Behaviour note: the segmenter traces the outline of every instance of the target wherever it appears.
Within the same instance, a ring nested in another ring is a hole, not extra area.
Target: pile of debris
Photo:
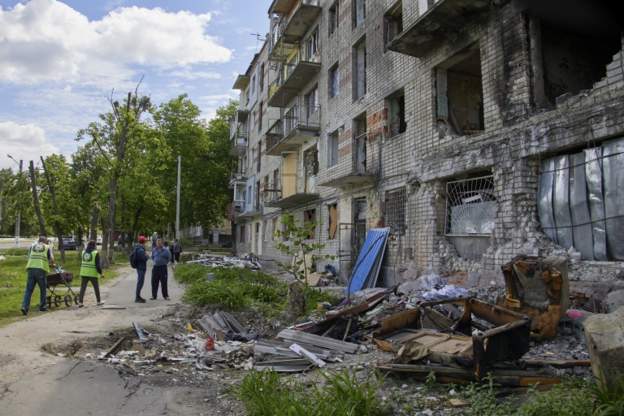
[[[258,258],[251,254],[240,257],[232,256],[221,256],[208,253],[201,253],[194,256],[193,260],[187,261],[186,264],[200,264],[208,267],[231,268],[245,268],[253,270],[260,270],[262,267]]]

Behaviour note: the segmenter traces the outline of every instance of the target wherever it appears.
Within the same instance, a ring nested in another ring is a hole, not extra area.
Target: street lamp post
[[[175,238],[178,239],[180,238],[180,213],[181,181],[181,156],[178,156],[177,162],[177,172],[176,207],[176,211],[175,234]]]
[[[16,217],[15,232],[15,241],[16,247],[20,247],[21,220],[21,207],[18,200],[18,203],[16,209],[17,213]],[[18,183],[21,182],[22,173],[23,169],[23,160],[18,161],[7,153],[7,157],[17,164],[19,166]]]

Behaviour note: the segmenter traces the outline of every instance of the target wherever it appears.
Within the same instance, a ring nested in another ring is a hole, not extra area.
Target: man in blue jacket
[[[154,263],[152,271],[152,299],[156,301],[159,283],[161,284],[163,299],[169,300],[167,283],[168,275],[167,265],[171,260],[171,253],[168,248],[164,247],[163,240],[159,238],[156,243],[156,247],[152,251],[152,259]]]
[[[142,235],[138,237],[138,242],[133,249],[133,265],[137,271],[137,283],[135,297],[135,303],[144,303],[147,301],[141,297],[141,291],[144,284],[145,277],[147,266],[148,257],[145,250],[144,245],[147,239]]]

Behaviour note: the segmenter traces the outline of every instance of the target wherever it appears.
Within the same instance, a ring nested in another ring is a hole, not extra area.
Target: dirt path
[[[0,415],[64,415],[208,415],[217,414],[207,407],[206,403],[215,398],[209,387],[202,389],[182,387],[178,388],[163,388],[142,383],[140,379],[132,380],[122,379],[113,368],[99,362],[78,361],[48,354],[40,350],[43,344],[66,342],[75,339],[106,335],[112,330],[130,327],[132,320],[145,325],[170,311],[181,301],[182,289],[170,276],[169,283],[170,301],[158,300],[140,304],[134,304],[135,271],[129,268],[121,271],[120,277],[103,287],[103,297],[107,306],[114,305],[127,307],[121,310],[102,309],[95,306],[95,301],[92,297],[85,301],[85,308],[74,307],[56,312],[22,320],[0,329]],[[149,270],[142,296],[149,298],[150,282]]]

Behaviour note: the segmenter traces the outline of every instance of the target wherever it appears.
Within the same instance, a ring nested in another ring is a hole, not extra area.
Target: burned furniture
[[[566,312],[569,302],[569,289],[567,265],[567,259],[559,257],[553,257],[543,258],[531,256],[518,256],[502,267],[505,280],[506,292],[504,299],[500,304],[508,309],[530,316],[532,320],[531,331],[538,338],[551,338],[556,336],[559,320]]]

